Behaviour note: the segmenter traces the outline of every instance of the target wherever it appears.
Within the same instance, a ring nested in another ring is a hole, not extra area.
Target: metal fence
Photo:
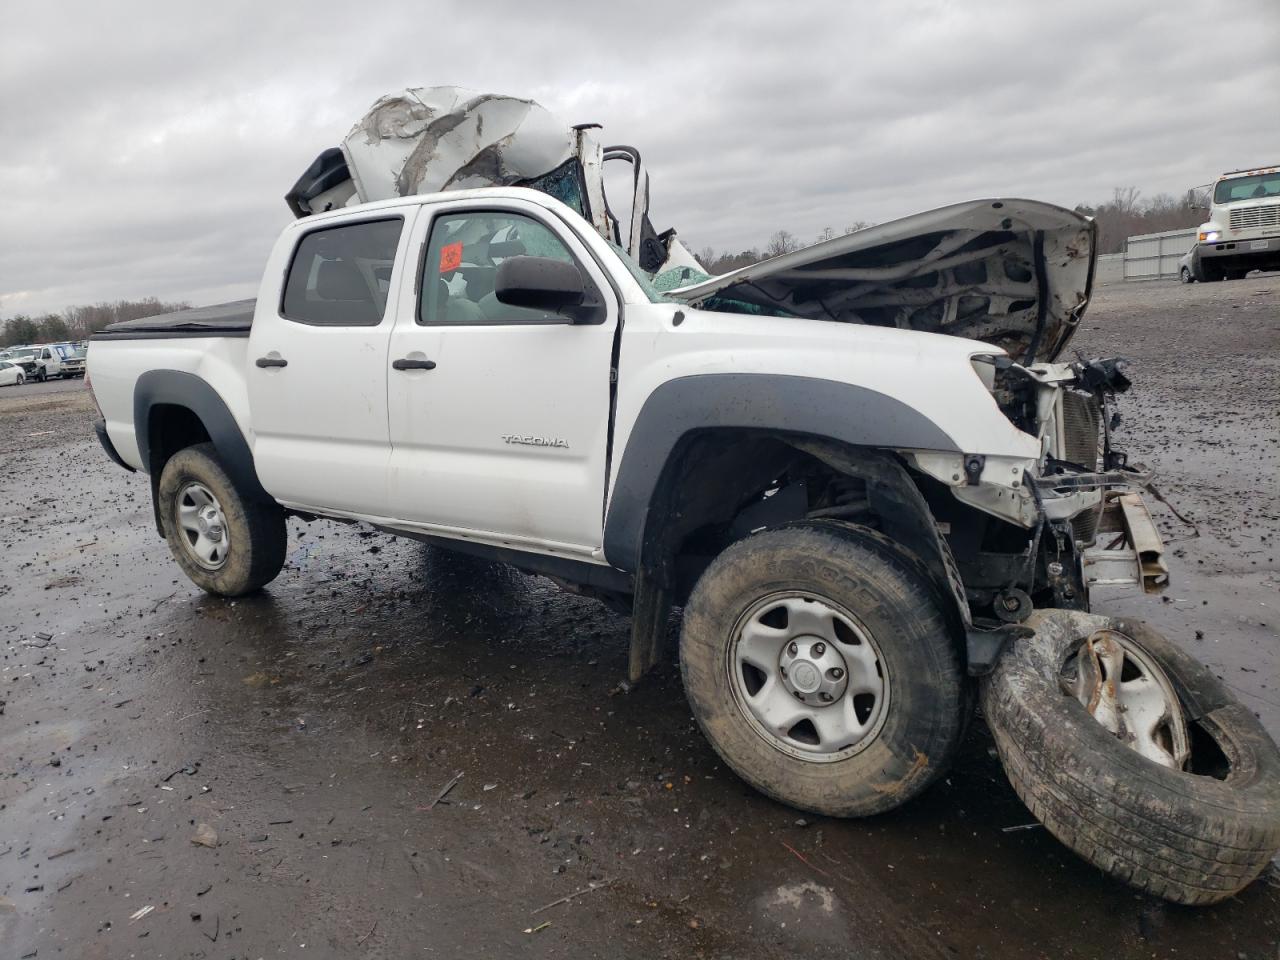
[[[1198,232],[1192,228],[1129,237],[1126,242],[1123,276],[1125,280],[1148,280],[1174,278],[1178,276],[1181,259],[1196,241]]]

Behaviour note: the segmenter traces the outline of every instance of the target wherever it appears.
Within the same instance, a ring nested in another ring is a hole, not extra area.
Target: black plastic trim
[[[206,339],[247,338],[251,335],[249,329],[237,330],[224,330],[208,327],[207,328],[100,331],[90,337],[90,341],[113,341],[163,339]]]
[[[862,386],[800,376],[767,374],[703,374],[674,379],[655,389],[642,408],[626,444],[606,518],[603,551],[611,564],[631,574],[639,568],[646,520],[665,465],[686,435],[705,429],[734,428],[787,433],[829,439],[855,446],[961,452],[955,442],[933,422],[899,400]]]
[[[242,496],[266,502],[275,502],[261,485],[254,466],[252,453],[244,436],[226,404],[213,387],[197,376],[182,371],[166,370],[153,370],[142,373],[135,386],[133,407],[135,432],[143,468],[151,475],[153,496],[158,488],[159,469],[153,469],[150,446],[150,413],[155,405],[172,405],[188,409],[201,421],[225,468]]]
[[[120,457],[107,432],[104,419],[100,418],[94,421],[93,426],[98,439],[109,459],[119,466],[130,472],[136,472],[135,468],[131,466]]]

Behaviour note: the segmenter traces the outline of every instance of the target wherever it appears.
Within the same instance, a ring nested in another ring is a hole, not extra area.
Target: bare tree
[[[764,251],[766,258],[772,258],[793,252],[800,249],[800,243],[793,234],[785,230],[777,230],[771,237]]]

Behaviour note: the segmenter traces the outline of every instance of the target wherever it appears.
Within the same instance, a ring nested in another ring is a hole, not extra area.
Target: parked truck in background
[[[295,215],[270,252],[256,300],[119,323],[95,336],[89,363],[102,447],[117,464],[149,475],[157,529],[188,578],[210,593],[235,597],[268,584],[285,566],[288,517],[355,520],[399,536],[505,561],[632,612],[631,679],[658,663],[671,611],[683,610],[679,663],[693,713],[713,747],[742,778],[773,798],[826,815],[865,817],[916,797],[947,769],[978,696],[1015,789],[1061,840],[1102,868],[1149,892],[1188,904],[1220,901],[1254,879],[1280,845],[1280,755],[1259,723],[1212,674],[1146,626],[1089,613],[1093,585],[1127,583],[1158,592],[1169,579],[1159,536],[1141,497],[1149,476],[1112,443],[1113,399],[1131,386],[1125,361],[1064,356],[1091,297],[1096,229],[1088,217],[1039,202],[1003,198],[969,201],[882,224],[711,279],[668,232],[649,227],[636,151],[596,146],[589,127],[558,124],[531,102],[438,88],[385,98],[288,193]],[[597,166],[613,152],[636,168],[632,213],[620,217],[604,191]]]
[[[1280,270],[1280,165],[1233,171],[1222,175],[1214,184],[1211,192],[1209,218],[1198,229],[1199,279],[1210,281],[1240,279],[1252,270]]]

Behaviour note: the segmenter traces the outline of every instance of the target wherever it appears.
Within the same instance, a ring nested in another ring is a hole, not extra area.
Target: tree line
[[[61,313],[48,313],[36,316],[18,315],[4,321],[0,334],[0,347],[41,343],[52,343],[83,340],[113,322],[137,319],[188,308],[191,304],[184,302],[165,302],[153,296],[137,300],[126,300],[68,307]]]
[[[1178,197],[1168,194],[1159,194],[1145,199],[1137,187],[1116,187],[1110,200],[1097,205],[1077,204],[1073,210],[1094,218],[1098,225],[1098,254],[1122,253],[1129,236],[1197,227],[1207,216],[1207,197],[1202,189],[1193,189]],[[697,257],[712,275],[719,275],[820,242],[831,239],[838,235],[835,229],[829,226],[807,243],[785,229],[774,232],[764,246],[736,251],[719,251],[711,247],[703,247]],[[843,228],[841,234],[846,235],[874,225],[863,220]]]

